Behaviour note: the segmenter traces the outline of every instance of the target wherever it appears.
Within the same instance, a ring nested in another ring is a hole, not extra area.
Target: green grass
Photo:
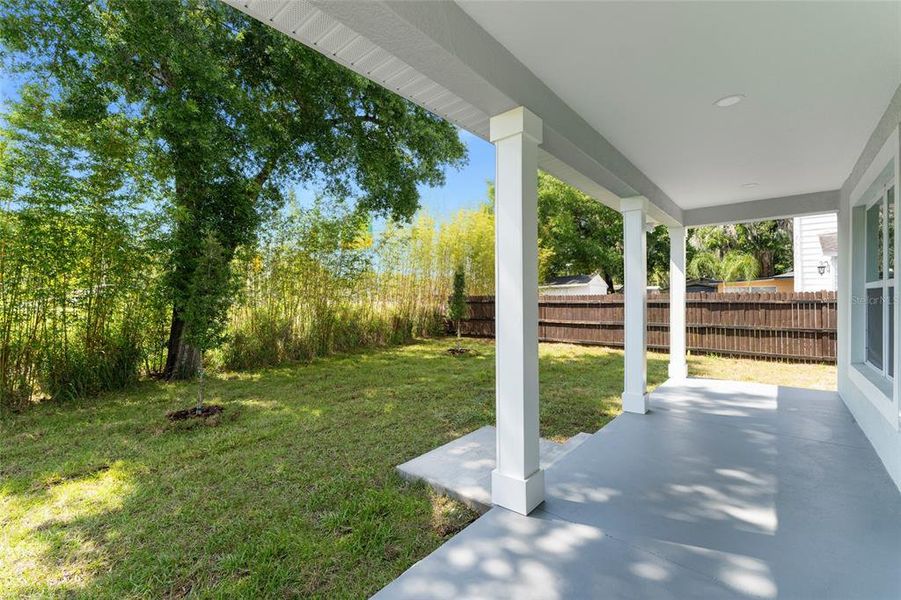
[[[165,412],[190,405],[195,386],[145,382],[132,391],[69,404],[44,403],[0,423],[0,597],[161,598],[165,597],[365,597],[382,587],[475,517],[464,506],[402,481],[392,467],[483,425],[494,423],[494,347],[490,342],[465,340],[475,355],[453,358],[444,352],[454,341],[436,340],[395,348],[331,357],[303,365],[224,375],[209,381],[210,400],[226,407],[217,423],[169,424]],[[612,350],[561,345],[541,345],[541,434],[558,440],[603,426],[619,412],[623,354]],[[693,374],[791,383],[834,382],[834,367],[786,365],[694,356],[690,362]],[[649,356],[649,380],[653,386],[665,380],[666,356]]]

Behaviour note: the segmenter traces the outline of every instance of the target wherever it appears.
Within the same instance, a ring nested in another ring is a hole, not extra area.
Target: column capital
[[[639,210],[646,213],[648,208],[648,200],[643,196],[633,196],[635,197],[622,198],[620,201],[620,211],[624,213]]]
[[[667,225],[667,229],[671,234],[674,232],[683,232],[687,230],[687,226],[683,225]]]
[[[523,134],[539,144],[543,142],[543,123],[542,119],[526,108],[521,106],[490,118],[490,141],[493,143],[515,135]]]

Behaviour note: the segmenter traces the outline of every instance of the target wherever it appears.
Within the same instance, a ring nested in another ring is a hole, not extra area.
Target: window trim
[[[898,202],[894,179],[874,182],[872,190],[873,196],[861,204],[864,208],[864,265],[867,270],[871,240],[868,235],[867,221],[870,208],[881,203],[884,214],[879,234],[881,238],[881,278],[868,282],[866,272],[864,279],[865,290],[882,288],[882,341],[882,368],[869,361],[867,352],[869,331],[865,330],[863,339],[865,351],[863,365],[872,371],[890,382],[894,382],[895,376],[888,372],[890,356],[893,362],[894,332],[889,332],[890,310],[894,303],[889,301],[889,290],[896,287],[894,272],[889,272],[889,260],[890,254],[888,230],[889,214],[888,204],[889,190],[893,191],[892,203]],[[895,223],[895,236],[897,236],[897,223]],[[892,213],[896,220],[897,209]]]
[[[863,259],[864,283],[863,295],[866,300],[864,311],[864,319],[868,319],[869,302],[868,289],[882,289],[882,367],[877,366],[869,361],[868,353],[869,327],[865,328],[862,336],[863,352],[863,360],[859,365],[891,383],[895,382],[895,374],[889,375],[889,359],[894,360],[894,347],[896,343],[894,331],[888,332],[890,317],[889,311],[893,310],[897,297],[889,298],[889,290],[893,290],[893,296],[899,292],[895,283],[895,273],[889,271],[889,257],[895,253],[895,248],[889,248],[889,211],[888,204],[889,190],[893,190],[892,201],[894,205],[893,216],[895,220],[895,235],[897,239],[898,195],[894,173],[894,163],[889,163],[870,185],[857,201],[857,206],[863,207]],[[870,209],[881,203],[883,216],[879,233],[882,247],[881,266],[881,277],[872,281],[867,281],[869,265],[869,253],[872,242],[869,236],[868,222]],[[895,256],[895,268],[899,260]]]
[[[895,431],[901,431],[901,334],[894,339],[894,365],[897,372],[894,383],[878,375],[865,364],[866,340],[866,306],[859,296],[866,294],[865,284],[866,274],[865,255],[865,206],[874,200],[885,184],[895,186],[895,208],[896,228],[893,252],[895,260],[894,285],[894,302],[895,332],[899,332],[901,321],[901,232],[898,221],[901,217],[901,126],[894,127],[876,154],[869,158],[862,172],[852,176],[854,183],[848,193],[848,198],[842,209],[849,211],[847,224],[849,237],[847,262],[839,261],[848,267],[843,279],[849,287],[848,299],[840,305],[848,312],[845,333],[847,337],[845,358],[848,371],[844,374],[852,388],[858,390]],[[892,391],[889,395],[873,393],[875,381],[881,381],[879,388]],[[844,377],[840,369],[839,382]]]

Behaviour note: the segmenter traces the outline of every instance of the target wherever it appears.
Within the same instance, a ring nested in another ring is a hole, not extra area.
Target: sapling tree
[[[450,319],[455,325],[457,341],[457,350],[461,346],[460,342],[461,338],[461,322],[465,315],[467,307],[465,293],[465,273],[462,265],[458,265],[455,269],[453,277],[453,289],[448,308],[448,315]]]
[[[205,375],[204,354],[222,343],[227,322],[228,311],[233,295],[236,291],[227,254],[223,246],[210,231],[200,237],[199,252],[195,259],[195,268],[188,286],[189,292],[185,298],[185,333],[187,344],[185,348],[197,353],[196,362],[198,366],[199,390],[195,412],[201,415],[203,408]]]

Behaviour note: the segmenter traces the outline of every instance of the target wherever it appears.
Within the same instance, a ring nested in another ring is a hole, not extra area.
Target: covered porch
[[[836,393],[758,384],[693,379],[668,382],[650,394],[648,415],[622,414],[546,470],[546,500],[527,517],[495,507],[377,594],[376,598],[688,598],[897,598],[901,587],[898,559],[901,555],[901,498],[871,446]]]
[[[496,146],[496,450],[489,491],[493,509],[382,592],[386,597],[576,597],[596,594],[624,597],[901,597],[901,499],[901,454],[899,321],[899,236],[894,235],[901,156],[901,9],[898,3],[671,3],[433,2],[225,0],[236,7]],[[838,212],[838,394],[688,379],[685,357],[685,248],[687,227]],[[540,167],[623,214],[625,316],[623,415],[544,470],[539,440],[537,174]],[[647,392],[647,230],[660,224],[670,228],[670,381],[649,396]]]

